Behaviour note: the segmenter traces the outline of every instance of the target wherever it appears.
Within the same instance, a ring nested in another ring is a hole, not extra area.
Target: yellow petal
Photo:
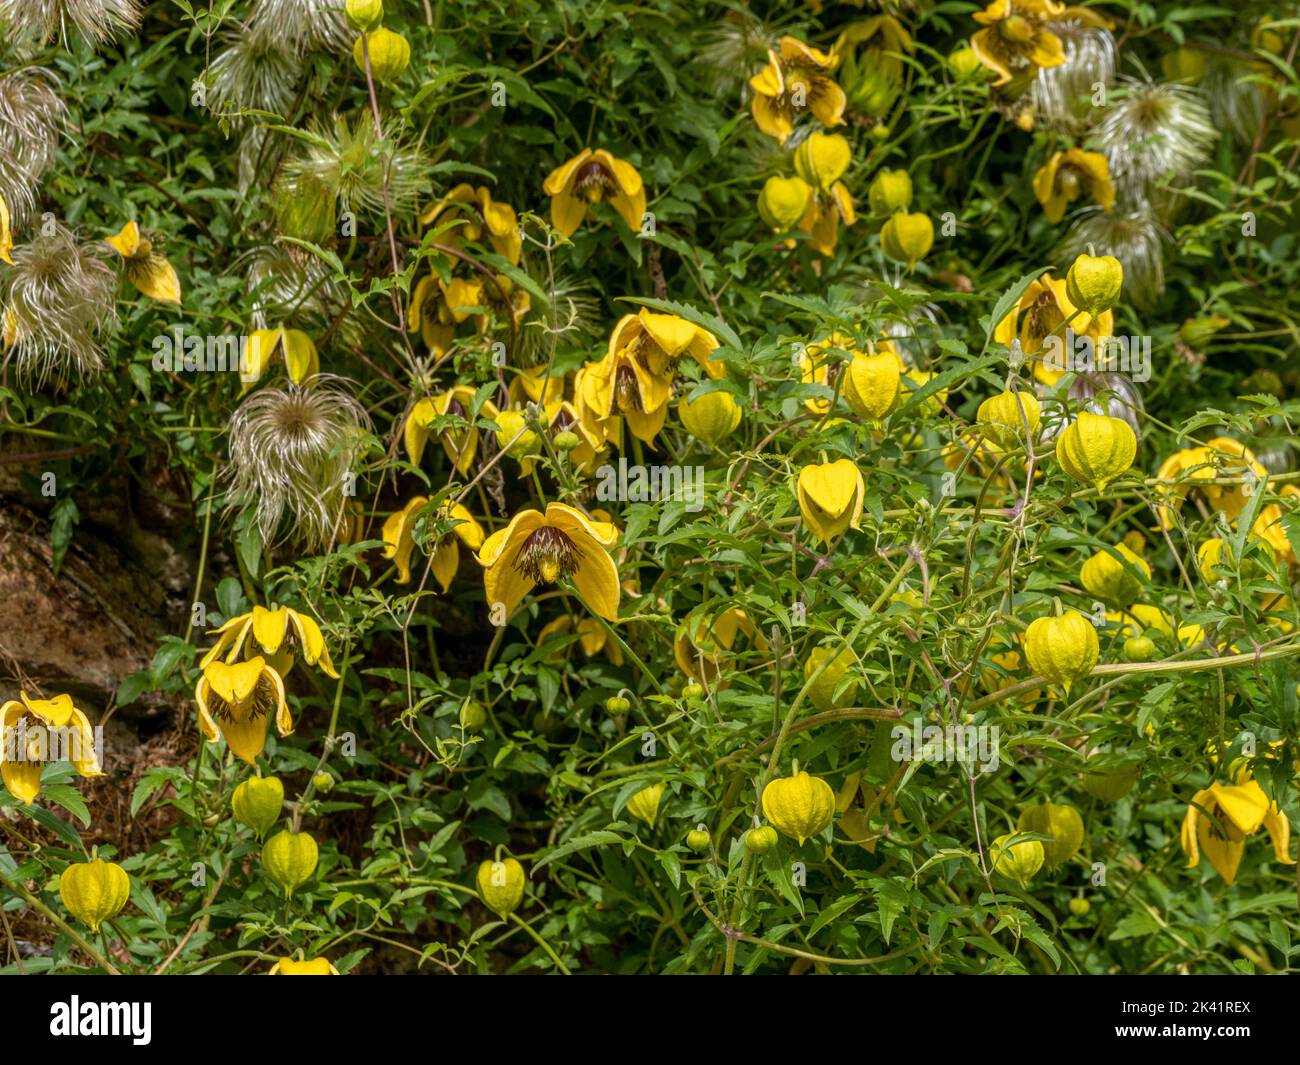
[[[260,606],[254,606],[251,616],[252,633],[257,644],[268,654],[273,654],[279,651],[288,634],[290,619],[288,608],[280,608],[269,610]]]
[[[128,260],[125,270],[127,277],[142,294],[156,301],[180,305],[181,301],[181,286],[179,278],[175,270],[167,259],[156,254],[145,257]]]
[[[309,377],[319,373],[319,359],[316,346],[307,333],[297,329],[284,329],[281,340],[286,367],[290,378],[295,383],[300,384]]]
[[[573,178],[578,168],[588,160],[593,154],[590,148],[585,148],[580,153],[552,171],[543,182],[543,191],[548,195],[553,197],[570,187]]]
[[[13,245],[10,213],[4,197],[0,194],[0,260],[12,266],[13,262],[11,256]]]
[[[597,614],[609,621],[617,620],[621,589],[617,568],[611,556],[600,547],[586,546],[580,549],[581,554],[577,568],[573,575],[574,584],[589,607]]]
[[[105,242],[115,249],[122,256],[129,259],[138,253],[140,246],[140,237],[138,225],[135,221],[128,221],[121,229],[118,234],[104,238]]]

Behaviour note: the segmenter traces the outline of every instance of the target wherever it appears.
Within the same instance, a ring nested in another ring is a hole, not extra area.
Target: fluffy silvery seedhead
[[[348,29],[343,14],[343,0],[257,0],[249,21],[250,30],[267,34],[300,54],[317,49],[337,52],[350,51],[356,35]]]
[[[715,93],[731,92],[752,73],[755,67],[765,62],[772,39],[760,20],[746,11],[731,11],[725,17],[719,18],[698,34],[693,52],[696,65]]]
[[[344,380],[331,375],[316,375],[297,385],[261,388],[248,396],[235,411],[228,426],[229,461],[222,474],[229,487],[228,510],[250,513],[265,544],[289,541],[309,551],[327,550],[336,541],[346,519],[347,505],[353,494],[350,485],[372,424],[363,406],[351,395]]]
[[[292,320],[294,324],[307,329],[329,330],[340,343],[350,346],[360,341],[363,335],[358,319],[352,312],[346,289],[337,280],[328,266],[315,256],[301,254],[299,249],[275,244],[261,245],[239,259],[235,266],[245,268],[246,286],[252,306],[253,327],[271,328]]]
[[[587,282],[567,277],[557,277],[550,293],[550,307],[535,301],[519,327],[517,356],[521,365],[532,366],[545,363],[553,350],[568,350],[589,343],[599,335],[600,301],[594,288]],[[545,282],[538,282],[545,288]]]
[[[141,6],[138,0],[0,0],[0,25],[8,24],[17,40],[41,44],[57,38],[66,38],[69,30],[74,29],[97,43],[107,43],[134,29],[141,20]]]
[[[56,90],[57,80],[52,73],[41,68],[28,67],[0,77],[0,192],[9,207],[15,227],[21,226],[36,209],[35,193],[43,176],[53,163],[58,149],[66,108]]]
[[[1073,17],[1050,22],[1049,27],[1062,41],[1066,58],[1065,64],[1039,69],[1030,87],[1030,94],[1037,123],[1041,128],[1064,133],[1078,133],[1086,127],[1092,110],[1092,99],[1098,83],[1108,88],[1114,79],[1116,47],[1113,35],[1107,29],[1085,25]]]
[[[1074,410],[1082,409],[1120,419],[1126,422],[1140,438],[1141,434],[1141,418],[1145,411],[1140,389],[1129,373],[1092,369],[1071,373],[1066,393]],[[1045,415],[1042,442],[1050,443],[1069,422],[1064,408],[1051,405]]]
[[[428,162],[421,152],[390,135],[380,141],[369,113],[358,113],[352,116],[339,115],[314,130],[318,139],[307,144],[304,154],[286,162],[284,172],[288,182],[306,179],[318,182],[333,194],[343,210],[365,209],[383,211],[385,204],[385,184],[388,203],[395,216],[412,212],[428,183]]]
[[[1118,91],[1097,128],[1097,140],[1108,161],[1112,178],[1121,197],[1139,201],[1147,199],[1154,187],[1171,179],[1184,179],[1206,160],[1218,135],[1208,109],[1197,92],[1186,85],[1126,79],[1125,87]]]
[[[1151,209],[1144,207],[1128,210],[1117,207],[1108,213],[1096,208],[1085,211],[1068,235],[1062,247],[1061,261],[1070,262],[1078,255],[1096,249],[1090,254],[1115,256],[1124,268],[1124,293],[1135,306],[1146,309],[1153,305],[1164,289],[1164,246],[1171,239]]]
[[[276,37],[266,31],[251,31],[236,38],[212,62],[206,74],[208,107],[227,124],[236,125],[243,120],[239,112],[246,110],[260,110],[283,116],[291,107],[302,70],[298,56]]]
[[[1259,85],[1249,79],[1254,72],[1245,64],[1235,60],[1214,58],[1210,60],[1199,89],[1207,101],[1215,127],[1233,137],[1238,143],[1248,145],[1253,142],[1265,117],[1265,104]]]
[[[32,242],[14,246],[12,269],[0,270],[0,324],[3,328],[6,365],[13,364],[20,379],[39,387],[49,379],[60,385],[83,379],[103,369],[104,356],[101,343],[116,325],[115,298],[118,278],[102,257],[103,242],[82,243],[68,230],[54,223],[43,226]]]

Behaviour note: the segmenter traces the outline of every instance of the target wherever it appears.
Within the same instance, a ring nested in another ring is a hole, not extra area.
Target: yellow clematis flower
[[[1069,204],[1085,196],[1110,213],[1115,201],[1115,191],[1111,180],[1107,158],[1103,154],[1070,147],[1067,151],[1056,151],[1045,165],[1036,172],[1033,181],[1034,192],[1049,221],[1056,225],[1061,221]]]
[[[742,635],[757,649],[767,651],[768,644],[762,633],[743,609],[733,607],[714,614],[710,608],[696,608],[678,628],[674,641],[674,657],[682,672],[701,684],[712,684],[735,651],[738,639]]]
[[[265,608],[259,605],[247,613],[232,618],[213,633],[219,638],[200,661],[200,668],[204,669],[224,655],[226,663],[234,663],[242,654],[250,658],[264,654],[269,657],[271,666],[282,676],[287,676],[293,664],[295,655],[300,655],[308,665],[318,665],[328,677],[338,679],[320,627],[312,617],[287,607]]]
[[[779,50],[769,50],[767,66],[749,80],[754,95],[751,102],[751,112],[760,131],[783,144],[789,139],[800,111],[808,109],[823,126],[832,127],[842,124],[847,101],[844,91],[831,77],[841,58],[833,52],[823,52],[789,35],[780,38]]]
[[[986,27],[975,32],[970,39],[970,46],[980,63],[998,75],[994,85],[1004,85],[1011,81],[1014,73],[1058,66],[1065,63],[1066,57],[1062,40],[1048,28],[1048,21],[1062,16],[1066,10],[1065,6],[1052,0],[993,0],[984,10],[973,15],[975,21]]]
[[[11,266],[13,265],[11,254],[13,247],[10,212],[3,196],[0,194],[0,260]]]
[[[176,271],[165,257],[156,253],[150,240],[141,237],[137,223],[129,220],[118,233],[103,239],[124,259],[127,278],[142,294],[157,301],[177,304],[181,304],[181,284]]]
[[[538,583],[553,583],[568,577],[594,613],[610,621],[617,620],[620,590],[618,570],[608,551],[616,542],[620,532],[613,524],[597,521],[570,505],[550,502],[544,513],[532,509],[518,513],[507,526],[486,538],[477,556],[484,569],[485,594],[490,608],[503,604],[506,619],[513,614],[523,598]]]
[[[720,345],[711,333],[675,315],[656,313],[643,309],[639,313],[622,316],[612,333],[605,358],[587,365],[582,380],[581,399],[597,420],[602,420],[619,413],[635,436],[648,443],[652,442],[664,423],[672,390],[673,375],[680,360],[687,356],[694,358],[710,378],[719,379],[725,375],[725,366],[710,360],[710,355]]]
[[[548,365],[543,364],[538,366],[518,369],[507,388],[508,406],[522,409],[529,401],[548,406],[563,399],[565,390],[565,377],[550,374]]]
[[[522,236],[515,210],[508,204],[493,200],[490,191],[485,187],[463,183],[454,187],[442,199],[431,205],[420,216],[420,225],[448,227],[439,242],[458,249],[463,241],[479,243],[485,230],[489,241],[496,253],[514,265],[518,265],[522,248]]]
[[[551,223],[567,239],[583,224],[589,205],[606,199],[633,233],[640,230],[646,206],[646,197],[642,178],[636,168],[603,149],[584,148],[580,153],[549,173],[543,184],[543,190],[551,199]]]
[[[431,571],[445,593],[449,588],[459,566],[459,549],[457,541],[463,542],[471,551],[477,551],[482,546],[485,536],[481,526],[463,505],[457,503],[444,508],[439,519],[457,522],[452,531],[438,538],[433,548]],[[384,559],[394,560],[397,571],[397,583],[406,584],[411,580],[410,559],[415,546],[414,531],[420,515],[429,502],[428,496],[415,496],[403,508],[389,517],[384,524],[381,536],[385,542]]]
[[[476,390],[466,385],[456,385],[446,392],[436,396],[419,400],[408,415],[404,427],[404,444],[408,457],[413,465],[419,465],[434,422],[441,417],[452,416],[468,420]],[[467,474],[475,460],[479,444],[478,430],[472,425],[466,428],[447,429],[440,433],[439,437],[447,456],[461,475]],[[497,408],[490,401],[484,403],[480,411],[482,417],[495,421],[498,415]]]
[[[1030,284],[1018,303],[995,328],[994,339],[1009,346],[1017,338],[1025,355],[1034,358],[1035,377],[1046,385],[1054,385],[1064,373],[1070,353],[1066,351],[1064,334],[1067,326],[1078,336],[1090,336],[1097,351],[1102,340],[1113,335],[1113,312],[1107,311],[1095,318],[1075,307],[1068,297],[1066,282],[1045,274]]]
[[[249,337],[244,363],[240,366],[241,393],[247,391],[260,380],[269,366],[277,357],[283,360],[290,380],[297,384],[320,372],[319,356],[316,346],[308,334],[301,330],[281,328],[255,330]]]
[[[278,959],[266,975],[340,975],[338,971],[327,958],[321,957],[308,960],[297,960],[287,957],[283,957]]]
[[[800,471],[797,484],[797,498],[805,524],[820,542],[827,543],[850,528],[859,529],[865,491],[864,479],[858,467],[849,459],[842,459],[825,464],[804,466]]]
[[[1267,477],[1267,471],[1248,448],[1231,438],[1219,437],[1200,446],[1177,451],[1163,462],[1156,475],[1163,484],[1157,486],[1157,516],[1162,529],[1172,529],[1175,512],[1192,489],[1198,487],[1208,504],[1231,521],[1240,515],[1249,501],[1247,485],[1217,485],[1196,483],[1219,478],[1252,476],[1261,480]]]
[[[820,254],[830,256],[834,254],[841,222],[846,226],[853,226],[857,220],[852,197],[843,183],[837,181],[825,192],[815,190],[808,200],[806,209],[796,228],[810,235],[810,245]]]
[[[20,690],[20,701],[6,701],[0,708],[0,776],[11,794],[25,804],[31,804],[40,793],[42,768],[50,761],[69,760],[77,773],[84,777],[101,776],[102,772],[94,742],[94,733],[85,713],[75,706],[70,695],[60,694],[51,699],[33,699]]]
[[[230,749],[236,756],[250,765],[255,765],[257,757],[264,748],[268,723],[274,717],[279,736],[287,736],[294,729],[281,675],[259,655],[246,661],[232,664],[220,661],[207,661],[196,687],[195,698],[199,711],[199,724],[205,736],[215,744],[224,736]]]
[[[1245,840],[1263,827],[1272,841],[1276,860],[1283,864],[1296,864],[1289,854],[1290,825],[1286,814],[1267,798],[1259,784],[1244,771],[1233,785],[1216,783],[1196,793],[1189,805],[1181,830],[1180,844],[1188,859],[1187,868],[1196,867],[1203,853],[1222,879],[1229,885],[1233,883],[1244,852]]]

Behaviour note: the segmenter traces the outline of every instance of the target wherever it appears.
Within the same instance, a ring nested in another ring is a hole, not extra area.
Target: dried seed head
[[[342,0],[259,0],[249,20],[249,29],[268,35],[299,55],[314,50],[324,50],[338,53],[350,50],[356,35],[348,27],[344,18]]]
[[[1259,84],[1251,76],[1257,74],[1246,63],[1215,57],[1209,61],[1200,89],[1209,106],[1214,125],[1234,138],[1240,144],[1249,145],[1253,142],[1264,120],[1266,110],[1264,98]]]
[[[80,243],[72,232],[54,222],[49,224],[29,243],[16,246],[12,251],[13,268],[0,273],[0,319],[4,327],[5,364],[13,363],[20,378],[38,387],[50,379],[59,386],[91,376],[104,366],[104,354],[100,344],[116,325],[115,297],[118,278],[102,258],[103,242]]]
[[[1195,89],[1185,85],[1126,79],[1124,88],[1118,91],[1097,128],[1097,140],[1108,161],[1111,176],[1121,197],[1140,202],[1148,200],[1154,188],[1169,181],[1185,179],[1206,159],[1219,134],[1203,101]]]
[[[205,75],[208,107],[227,125],[234,126],[244,121],[240,112],[247,110],[261,110],[284,116],[291,106],[303,70],[298,56],[282,39],[264,30],[251,30],[232,41],[212,62]]]
[[[315,256],[301,254],[298,248],[269,244],[258,247],[236,261],[236,267],[245,269],[246,288],[251,301],[253,328],[272,328],[291,320],[297,327],[323,335],[327,329],[344,346],[355,346],[364,338],[359,319],[352,312],[345,287],[339,283],[327,265]]]
[[[0,0],[0,24],[7,24],[18,41],[42,44],[57,38],[66,39],[69,30],[73,28],[97,44],[107,43],[136,28],[140,23],[142,12],[138,0]]]
[[[35,211],[36,203],[35,195],[42,178],[54,161],[58,149],[66,108],[57,92],[58,83],[54,74],[42,68],[30,67],[0,77],[0,192],[9,207],[14,227],[21,227]]]
[[[1048,27],[1063,43],[1066,60],[1063,64],[1039,69],[1030,87],[1032,110],[1039,128],[1076,135],[1087,126],[1097,85],[1110,86],[1114,78],[1116,58],[1116,44],[1113,36],[1107,29],[1089,26],[1074,17],[1050,21]]]
[[[229,461],[221,475],[229,485],[228,510],[251,512],[264,544],[290,541],[309,551],[327,550],[346,523],[351,481],[372,426],[363,406],[351,395],[343,378],[318,374],[302,384],[263,388],[250,394],[235,411],[229,423]]]
[[[352,116],[336,115],[330,123],[322,123],[313,131],[319,139],[306,146],[305,154],[287,161],[284,170],[286,179],[292,182],[306,177],[318,182],[335,196],[342,210],[384,210],[386,185],[388,203],[395,216],[412,212],[428,185],[429,163],[421,152],[391,135],[379,140],[369,113],[358,113]]]

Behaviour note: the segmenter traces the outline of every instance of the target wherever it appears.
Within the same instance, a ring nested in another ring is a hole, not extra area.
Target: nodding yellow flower
[[[843,89],[833,81],[832,75],[840,59],[832,52],[822,52],[789,35],[781,38],[778,50],[768,50],[768,64],[748,81],[753,93],[751,112],[760,131],[784,144],[793,132],[795,119],[806,108],[825,128],[843,124],[843,114],[847,101]]]
[[[1055,453],[1062,468],[1071,478],[1101,490],[1131,467],[1136,454],[1137,438],[1132,428],[1122,419],[1082,411],[1075,422],[1071,423],[1057,438]]]
[[[913,196],[913,185],[909,174],[905,169],[890,170],[886,169],[877,173],[868,188],[868,202],[872,213],[881,216],[888,216],[900,211],[905,211],[911,204]]]
[[[200,726],[205,736],[215,744],[223,735],[232,753],[250,765],[254,765],[264,746],[269,720],[274,716],[279,736],[285,736],[292,732],[293,726],[281,675],[260,656],[234,664],[212,660],[205,665],[195,691]]]
[[[824,255],[833,255],[838,238],[838,228],[841,221],[848,226],[855,224],[856,216],[852,198],[846,186],[839,180],[846,171],[852,160],[851,148],[847,139],[840,135],[814,131],[801,144],[795,155],[795,163],[799,176],[813,191],[806,199],[804,210],[797,224],[799,229],[811,235],[811,243],[815,250]]]
[[[776,233],[783,233],[794,229],[807,214],[815,193],[814,188],[799,176],[772,176],[767,179],[758,199],[758,210],[765,223]],[[795,243],[791,240],[785,243],[792,248]]]
[[[581,152],[550,172],[543,184],[543,190],[551,199],[552,225],[566,238],[572,235],[584,221],[589,205],[606,199],[633,233],[640,230],[646,206],[646,197],[642,177],[634,166],[603,149],[584,148]]]
[[[7,203],[2,195],[0,195],[0,260],[11,266],[13,265],[11,254],[13,247],[11,224],[11,218]]]
[[[850,681],[837,699],[836,692],[848,676],[856,661],[856,657],[849,647],[841,645],[838,649],[832,646],[820,646],[812,649],[804,665],[805,681],[811,680],[821,668],[821,673],[808,689],[808,698],[818,710],[824,712],[834,709],[852,705],[857,695],[858,683],[856,679]]]
[[[581,400],[598,420],[621,414],[635,436],[649,444],[663,426],[671,396],[673,377],[678,363],[687,356],[694,358],[710,379],[721,379],[726,373],[723,363],[711,361],[710,356],[719,345],[715,337],[708,331],[675,315],[656,313],[643,309],[638,313],[623,316],[612,331],[605,358],[586,366],[582,377]]]
[[[297,960],[287,957],[283,957],[278,959],[269,971],[267,975],[340,975],[338,971],[327,958],[319,957],[308,960]]]
[[[1076,610],[1066,610],[1059,616],[1040,617],[1030,623],[1024,635],[1024,648],[1029,668],[1046,678],[1050,683],[1060,686],[1068,694],[1073,683],[1090,673],[1097,663],[1099,656],[1099,640],[1093,623]]]
[[[864,479],[858,467],[848,458],[824,464],[804,466],[800,471],[797,484],[797,498],[804,521],[816,538],[823,543],[828,543],[849,528],[859,529],[865,491]]]
[[[476,883],[481,898],[486,906],[504,920],[519,906],[523,899],[526,885],[526,878],[522,865],[511,856],[502,860],[481,862],[476,874]]]
[[[838,239],[839,224],[850,226],[856,223],[856,215],[851,195],[843,182],[835,182],[826,193],[815,190],[809,200],[804,214],[797,226],[799,230],[810,234],[810,244],[819,254],[833,256]]]
[[[797,771],[790,777],[773,779],[764,787],[761,798],[763,813],[772,826],[785,835],[796,840],[800,847],[808,839],[819,834],[832,822],[836,808],[836,796],[828,783],[803,771]]]
[[[981,63],[998,75],[994,85],[1004,85],[1011,81],[1014,73],[1058,66],[1066,62],[1064,47],[1060,38],[1049,29],[1049,20],[1061,17],[1067,10],[1064,5],[1050,0],[993,0],[984,10],[973,15],[974,20],[987,28],[976,31],[970,39],[970,46]]]
[[[616,621],[621,590],[617,568],[608,551],[615,543],[620,532],[613,524],[597,521],[570,505],[550,502],[544,513],[532,509],[519,512],[506,527],[486,538],[477,556],[484,568],[485,595],[491,610],[501,603],[507,619],[535,585],[570,578],[592,611],[607,620]]]
[[[339,679],[319,625],[311,616],[286,607],[264,608],[258,604],[249,612],[232,618],[213,633],[219,637],[200,662],[200,668],[205,668],[224,654],[229,664],[243,656],[251,659],[254,655],[265,655],[281,677],[287,676],[294,662],[294,655],[300,655],[308,665],[318,665],[328,677]]]
[[[731,393],[724,391],[713,391],[693,400],[685,396],[677,406],[678,416],[691,435],[714,447],[733,432],[739,426],[742,416],[741,408]]]
[[[493,200],[489,188],[462,183],[454,187],[442,199],[431,205],[420,216],[421,225],[445,227],[446,232],[439,237],[439,243],[458,249],[464,241],[479,243],[485,230],[493,251],[516,266],[521,256],[522,238],[515,210],[508,204]]]
[[[281,328],[255,330],[249,337],[244,362],[240,367],[241,393],[249,390],[260,380],[270,365],[277,357],[282,359],[290,380],[297,385],[320,372],[319,356],[316,346],[308,334],[301,330]]]
[[[1050,837],[1050,841],[1042,843],[1046,865],[1050,870],[1072,857],[1081,847],[1085,837],[1085,830],[1082,818],[1077,809],[1070,805],[1047,802],[1022,809],[1017,821],[1017,829],[1021,832],[1029,832]]]
[[[1085,590],[1106,602],[1127,608],[1141,593],[1143,579],[1149,580],[1151,575],[1150,565],[1124,543],[1097,552],[1084,562],[1080,570],[1080,581]],[[1141,574],[1141,579],[1132,572],[1129,567]]]
[[[714,614],[707,608],[696,608],[679,627],[674,638],[674,657],[681,671],[693,680],[705,685],[712,684],[719,674],[729,663],[731,655],[735,652],[739,635],[743,635],[756,649],[767,651],[768,644],[762,633],[742,608],[733,607]]]
[[[663,783],[657,783],[641,790],[634,794],[627,802],[626,809],[630,814],[653,828],[657,819],[660,803],[666,787]]]
[[[1283,864],[1296,864],[1289,854],[1290,824],[1286,814],[1266,796],[1259,784],[1244,770],[1233,785],[1216,783],[1196,793],[1188,807],[1180,834],[1180,844],[1187,857],[1187,868],[1196,867],[1203,853],[1220,877],[1229,885],[1233,884],[1244,850],[1245,840],[1263,827],[1271,839],[1276,860]]]
[[[1049,221],[1056,225],[1061,221],[1069,204],[1083,197],[1090,199],[1109,213],[1116,200],[1106,155],[1075,148],[1053,154],[1046,164],[1037,171],[1033,180],[1034,192]]]
[[[1066,282],[1052,277],[1049,272],[1032,282],[1014,308],[999,322],[994,331],[994,339],[1009,346],[1018,339],[1024,354],[1034,360],[1035,377],[1044,384],[1055,385],[1068,367],[1067,358],[1069,354],[1064,335],[1067,325],[1078,336],[1092,338],[1095,350],[1102,340],[1113,335],[1113,314],[1108,309],[1096,318],[1075,307],[1068,295]]]
[[[1199,488],[1207,503],[1232,522],[1245,510],[1253,484],[1219,485],[1196,483],[1220,478],[1250,478],[1261,480],[1267,477],[1268,471],[1245,446],[1232,438],[1220,437],[1211,440],[1204,445],[1178,451],[1164,461],[1155,475],[1163,483],[1157,486],[1157,515],[1161,528],[1167,530],[1173,528],[1175,512],[1192,489]]]
[[[485,535],[481,526],[462,504],[443,505],[436,520],[451,520],[457,523],[451,531],[439,537],[434,545],[430,567],[443,592],[447,591],[459,567],[459,552],[458,541],[462,542],[472,551],[477,551],[482,545]],[[416,496],[409,500],[403,508],[389,517],[384,524],[381,536],[385,542],[384,558],[394,561],[397,572],[397,583],[405,584],[411,581],[410,558],[415,545],[414,533],[418,520],[429,502],[428,497]],[[432,531],[432,523],[426,527]]]
[[[1067,295],[1076,306],[1095,317],[1111,309],[1120,297],[1123,285],[1123,266],[1114,256],[1095,256],[1079,254],[1067,272]]]
[[[70,761],[77,773],[84,777],[103,776],[94,742],[94,734],[87,715],[74,705],[70,695],[60,694],[51,699],[32,699],[22,690],[19,701],[6,701],[0,708],[0,776],[11,794],[25,804],[33,803],[40,791],[42,769],[47,762],[65,759]]]
[[[1014,447],[1025,439],[1026,431],[1031,439],[1036,433],[1041,422],[1041,406],[1033,392],[1006,390],[983,401],[977,411],[977,421],[983,426],[990,437],[1005,448]]]
[[[795,154],[795,167],[798,174],[803,180],[823,193],[829,192],[847,170],[852,161],[852,150],[847,138],[839,134],[813,131],[800,145]]]
[[[562,615],[544,626],[539,632],[536,645],[541,649],[552,637],[561,637],[575,632],[578,636],[578,643],[587,657],[591,658],[603,652],[611,664],[618,666],[624,662],[622,650],[617,641],[610,640],[608,631],[597,619],[589,617],[575,618],[570,615]],[[573,646],[569,644],[557,651],[548,653],[547,658],[566,657]]]
[[[1044,844],[1037,840],[1022,839],[1014,843],[1010,842],[1017,833],[1009,833],[997,837],[992,842],[990,849],[990,857],[994,871],[1015,881],[1024,887],[1043,866],[1045,858]]]
[[[448,428],[439,433],[439,438],[447,455],[458,473],[466,475],[476,459],[479,443],[479,435],[470,416],[475,390],[467,385],[457,385],[439,395],[419,400],[410,411],[404,425],[404,444],[409,459],[413,465],[419,465],[434,422],[440,418],[449,416],[470,421],[470,425],[464,428]],[[483,403],[479,416],[494,421],[499,410],[489,401]]]
[[[842,392],[843,397],[851,409],[861,417],[877,423],[894,409],[902,396],[902,376],[904,369],[902,361],[889,341],[880,342],[876,354],[855,353],[847,366]]]
[[[181,303],[181,284],[176,271],[165,257],[155,252],[151,241],[141,237],[137,223],[132,221],[126,223],[118,233],[103,239],[124,259],[126,276],[142,294],[157,301],[177,304]],[[5,224],[0,230],[8,230]]]
[[[922,213],[900,213],[893,214],[881,228],[881,247],[885,254],[893,260],[907,263],[910,268],[927,255],[933,246],[934,238],[933,224],[928,216]]]
[[[91,862],[69,864],[61,874],[59,882],[60,897],[68,911],[89,926],[92,931],[98,931],[102,923],[117,915],[128,901],[130,890],[130,876],[119,866],[95,857]]]

